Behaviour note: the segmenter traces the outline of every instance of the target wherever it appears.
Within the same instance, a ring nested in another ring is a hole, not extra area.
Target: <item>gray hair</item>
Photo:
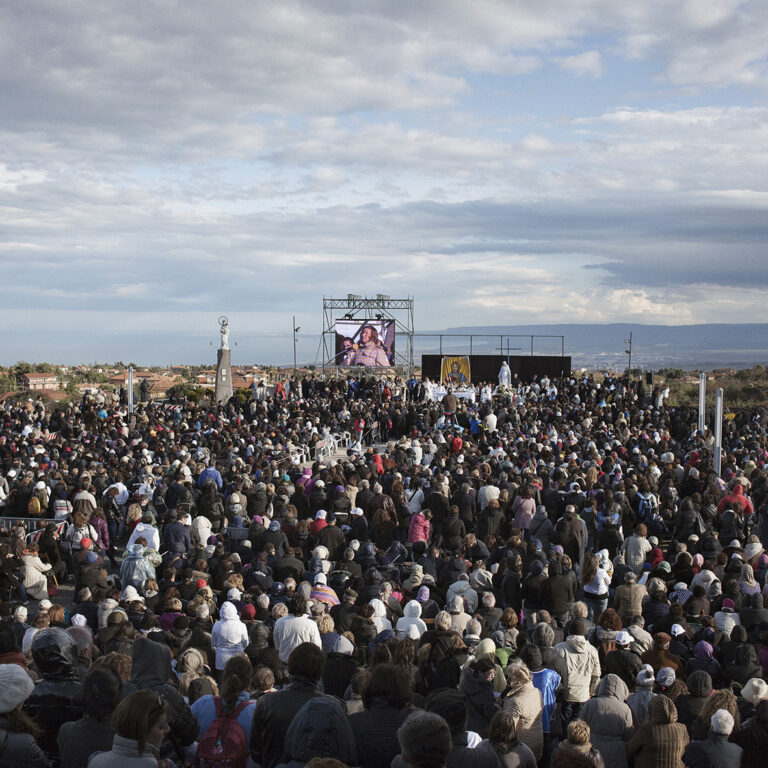
[[[712,716],[710,720],[710,726],[713,733],[726,736],[730,735],[734,727],[734,717],[726,710],[722,709],[718,709]]]

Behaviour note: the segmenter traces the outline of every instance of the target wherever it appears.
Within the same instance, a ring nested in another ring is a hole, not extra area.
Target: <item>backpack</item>
[[[41,513],[41,506],[39,498],[33,494],[30,499],[28,504],[27,513],[30,517],[38,517]]]
[[[203,735],[197,746],[194,763],[195,768],[245,768],[248,756],[248,744],[245,732],[237,719],[248,705],[249,701],[240,702],[231,714],[224,714],[221,697],[214,695],[216,717]]]
[[[652,502],[650,496],[639,496],[638,517],[642,520],[646,520],[650,518],[653,508]]]

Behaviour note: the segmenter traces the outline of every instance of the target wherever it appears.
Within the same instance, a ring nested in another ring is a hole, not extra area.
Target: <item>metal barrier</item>
[[[54,523],[57,528],[57,532],[63,537],[63,532],[69,525],[68,520],[59,520],[48,518],[34,518],[14,516],[0,516],[0,524],[6,524],[9,529],[22,524],[28,532],[25,537],[26,542],[29,543],[38,541],[48,523]]]

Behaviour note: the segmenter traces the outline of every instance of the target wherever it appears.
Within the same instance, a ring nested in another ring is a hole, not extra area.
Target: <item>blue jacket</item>
[[[207,730],[213,722],[216,716],[214,699],[213,695],[205,695],[195,701],[191,706],[192,713],[196,716],[199,725],[198,736],[197,738],[199,742]],[[256,701],[250,701],[249,705],[245,708],[237,719],[244,731],[248,742],[250,742],[251,725],[254,711],[256,706]],[[238,697],[238,703],[245,701],[249,701],[250,697],[248,691],[241,691]]]
[[[199,488],[203,487],[208,479],[214,480],[219,490],[222,490],[223,486],[223,480],[219,471],[213,466],[209,466],[203,470],[198,479],[197,484]]]
[[[165,529],[164,536],[165,550],[171,553],[184,555],[191,551],[192,547],[190,529],[179,521],[175,521]]]

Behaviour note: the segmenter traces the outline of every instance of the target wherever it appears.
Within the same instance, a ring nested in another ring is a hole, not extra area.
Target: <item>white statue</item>
[[[229,348],[228,337],[229,339],[229,327],[228,318],[225,316],[221,316],[219,319],[220,326],[221,342],[221,350],[228,350]]]
[[[509,387],[511,384],[511,372],[509,367],[506,361],[503,361],[499,373],[498,378],[499,386],[504,386]]]

